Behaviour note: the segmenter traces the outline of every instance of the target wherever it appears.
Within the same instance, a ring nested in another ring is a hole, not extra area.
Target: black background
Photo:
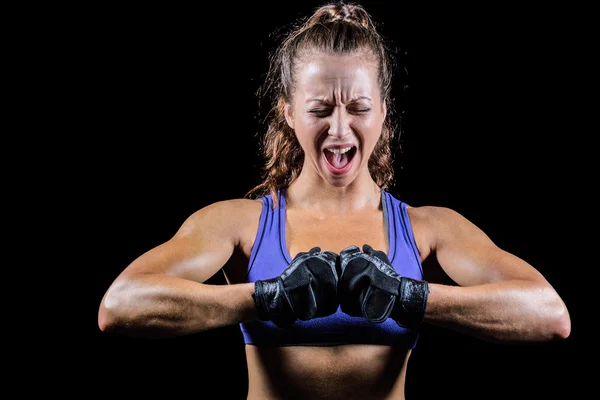
[[[62,32],[62,48],[70,62],[62,66],[72,110],[69,128],[81,138],[81,147],[65,170],[78,177],[76,195],[70,199],[78,226],[73,233],[80,241],[73,255],[81,278],[77,284],[77,318],[69,317],[76,326],[60,335],[75,352],[67,382],[77,382],[85,394],[143,396],[245,399],[247,379],[242,336],[237,325],[182,338],[159,340],[132,339],[100,333],[96,318],[100,299],[116,275],[141,253],[170,238],[188,215],[214,201],[242,196],[259,181],[261,163],[256,136],[262,131],[255,92],[266,70],[274,30],[309,12],[320,2],[217,3],[200,5],[145,3],[134,6],[99,4],[71,10],[76,16],[57,29]],[[395,195],[412,205],[435,205],[452,207],[481,227],[498,245],[530,262],[545,275],[569,306],[574,332],[566,341],[537,345],[493,345],[426,325],[409,364],[407,390],[408,399],[459,398],[463,399],[512,398],[554,398],[581,390],[575,344],[579,338],[577,272],[572,270],[576,226],[565,215],[566,203],[575,203],[579,185],[568,171],[578,133],[575,101],[578,84],[579,34],[576,11],[552,8],[539,9],[488,5],[469,8],[426,5],[410,7],[398,2],[364,1],[385,35],[401,49],[399,58],[408,73],[397,75],[394,95],[399,111],[404,110],[402,152],[397,154]],[[222,276],[214,276],[212,283],[223,284]]]

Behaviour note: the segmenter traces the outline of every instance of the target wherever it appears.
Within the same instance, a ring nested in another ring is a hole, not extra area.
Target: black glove
[[[362,253],[358,246],[351,246],[343,250],[340,254],[340,266],[341,270],[338,288],[338,293],[341,309],[345,313],[352,316],[363,317],[372,323],[381,323],[389,317],[395,320],[402,327],[415,327],[423,321],[429,291],[427,282],[400,276],[393,268],[385,252],[374,250],[371,246],[364,244]]]
[[[289,327],[296,319],[305,320],[330,315],[336,312],[338,307],[337,292],[338,275],[336,270],[337,254],[328,251],[322,252],[319,247],[314,247],[308,252],[302,252],[298,254],[280,276],[265,280],[256,280],[253,297],[257,310],[259,319],[271,321],[280,327]]]

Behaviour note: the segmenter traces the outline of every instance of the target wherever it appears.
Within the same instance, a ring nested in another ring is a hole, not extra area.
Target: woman
[[[570,315],[558,293],[532,265],[495,245],[484,232],[460,214],[448,208],[428,206],[411,207],[386,191],[393,179],[391,144],[395,136],[391,98],[392,66],[385,44],[366,10],[355,4],[334,3],[321,7],[285,38],[275,55],[264,87],[273,104],[268,127],[262,144],[266,159],[264,181],[243,199],[219,201],[192,213],[172,238],[138,257],[116,278],[102,299],[97,320],[102,331],[144,336],[181,336],[239,323],[245,340],[248,371],[248,399],[404,399],[407,365],[423,322],[494,342],[545,342],[570,336]],[[204,282],[222,269],[229,285],[209,285]],[[450,278],[455,284],[443,284]]]

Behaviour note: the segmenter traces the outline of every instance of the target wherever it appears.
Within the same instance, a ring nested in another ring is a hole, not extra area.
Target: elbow
[[[98,326],[101,332],[109,332],[111,329],[112,322],[109,314],[105,307],[101,304],[98,314]]]
[[[119,329],[119,325],[124,324],[125,319],[127,304],[125,295],[127,290],[122,283],[115,283],[105,294],[100,304],[97,321],[100,331],[107,332],[117,331]]]
[[[97,321],[100,331],[105,332],[110,332],[115,330],[117,325],[118,318],[116,318],[117,312],[113,307],[107,306],[107,298],[105,297],[102,302],[99,308],[98,313],[98,317]]]
[[[560,341],[568,338],[571,333],[571,320],[568,309],[562,299],[553,288],[546,285],[529,292],[532,296],[527,298],[526,303],[523,303],[523,307],[529,311],[522,314],[522,319],[524,331],[520,334],[528,341],[541,342]]]
[[[117,330],[118,322],[120,320],[117,316],[119,315],[118,309],[112,305],[116,304],[114,300],[108,298],[106,295],[105,297],[100,305],[98,312],[98,316],[97,321],[100,331],[105,332],[111,332]]]
[[[546,306],[539,309],[544,310],[543,316],[545,331],[545,337],[549,340],[563,340],[568,338],[571,333],[571,320],[569,312],[565,304],[559,296],[554,292],[551,297],[546,303]]]
[[[551,326],[552,338],[555,340],[561,340],[566,339],[570,336],[571,332],[571,321],[569,313],[565,305],[563,305],[556,310],[555,316],[552,320]]]

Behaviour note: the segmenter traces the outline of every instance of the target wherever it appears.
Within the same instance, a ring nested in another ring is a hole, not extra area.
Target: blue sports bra
[[[260,346],[295,346],[299,345],[322,346],[348,344],[377,344],[415,348],[418,337],[418,329],[409,329],[401,327],[390,318],[379,324],[371,324],[364,319],[347,315],[339,309],[332,315],[305,321],[297,320],[290,328],[280,328],[271,322],[256,320],[239,324],[246,344]],[[279,206],[274,209],[272,195],[261,196],[263,205],[256,237],[250,257],[246,282],[272,278],[281,274],[292,261],[286,245],[286,206],[285,189],[278,192]],[[396,198],[386,191],[382,191],[383,208],[388,237],[389,249],[388,256],[394,268],[400,275],[420,280],[424,278],[419,255],[406,209],[407,205]]]

